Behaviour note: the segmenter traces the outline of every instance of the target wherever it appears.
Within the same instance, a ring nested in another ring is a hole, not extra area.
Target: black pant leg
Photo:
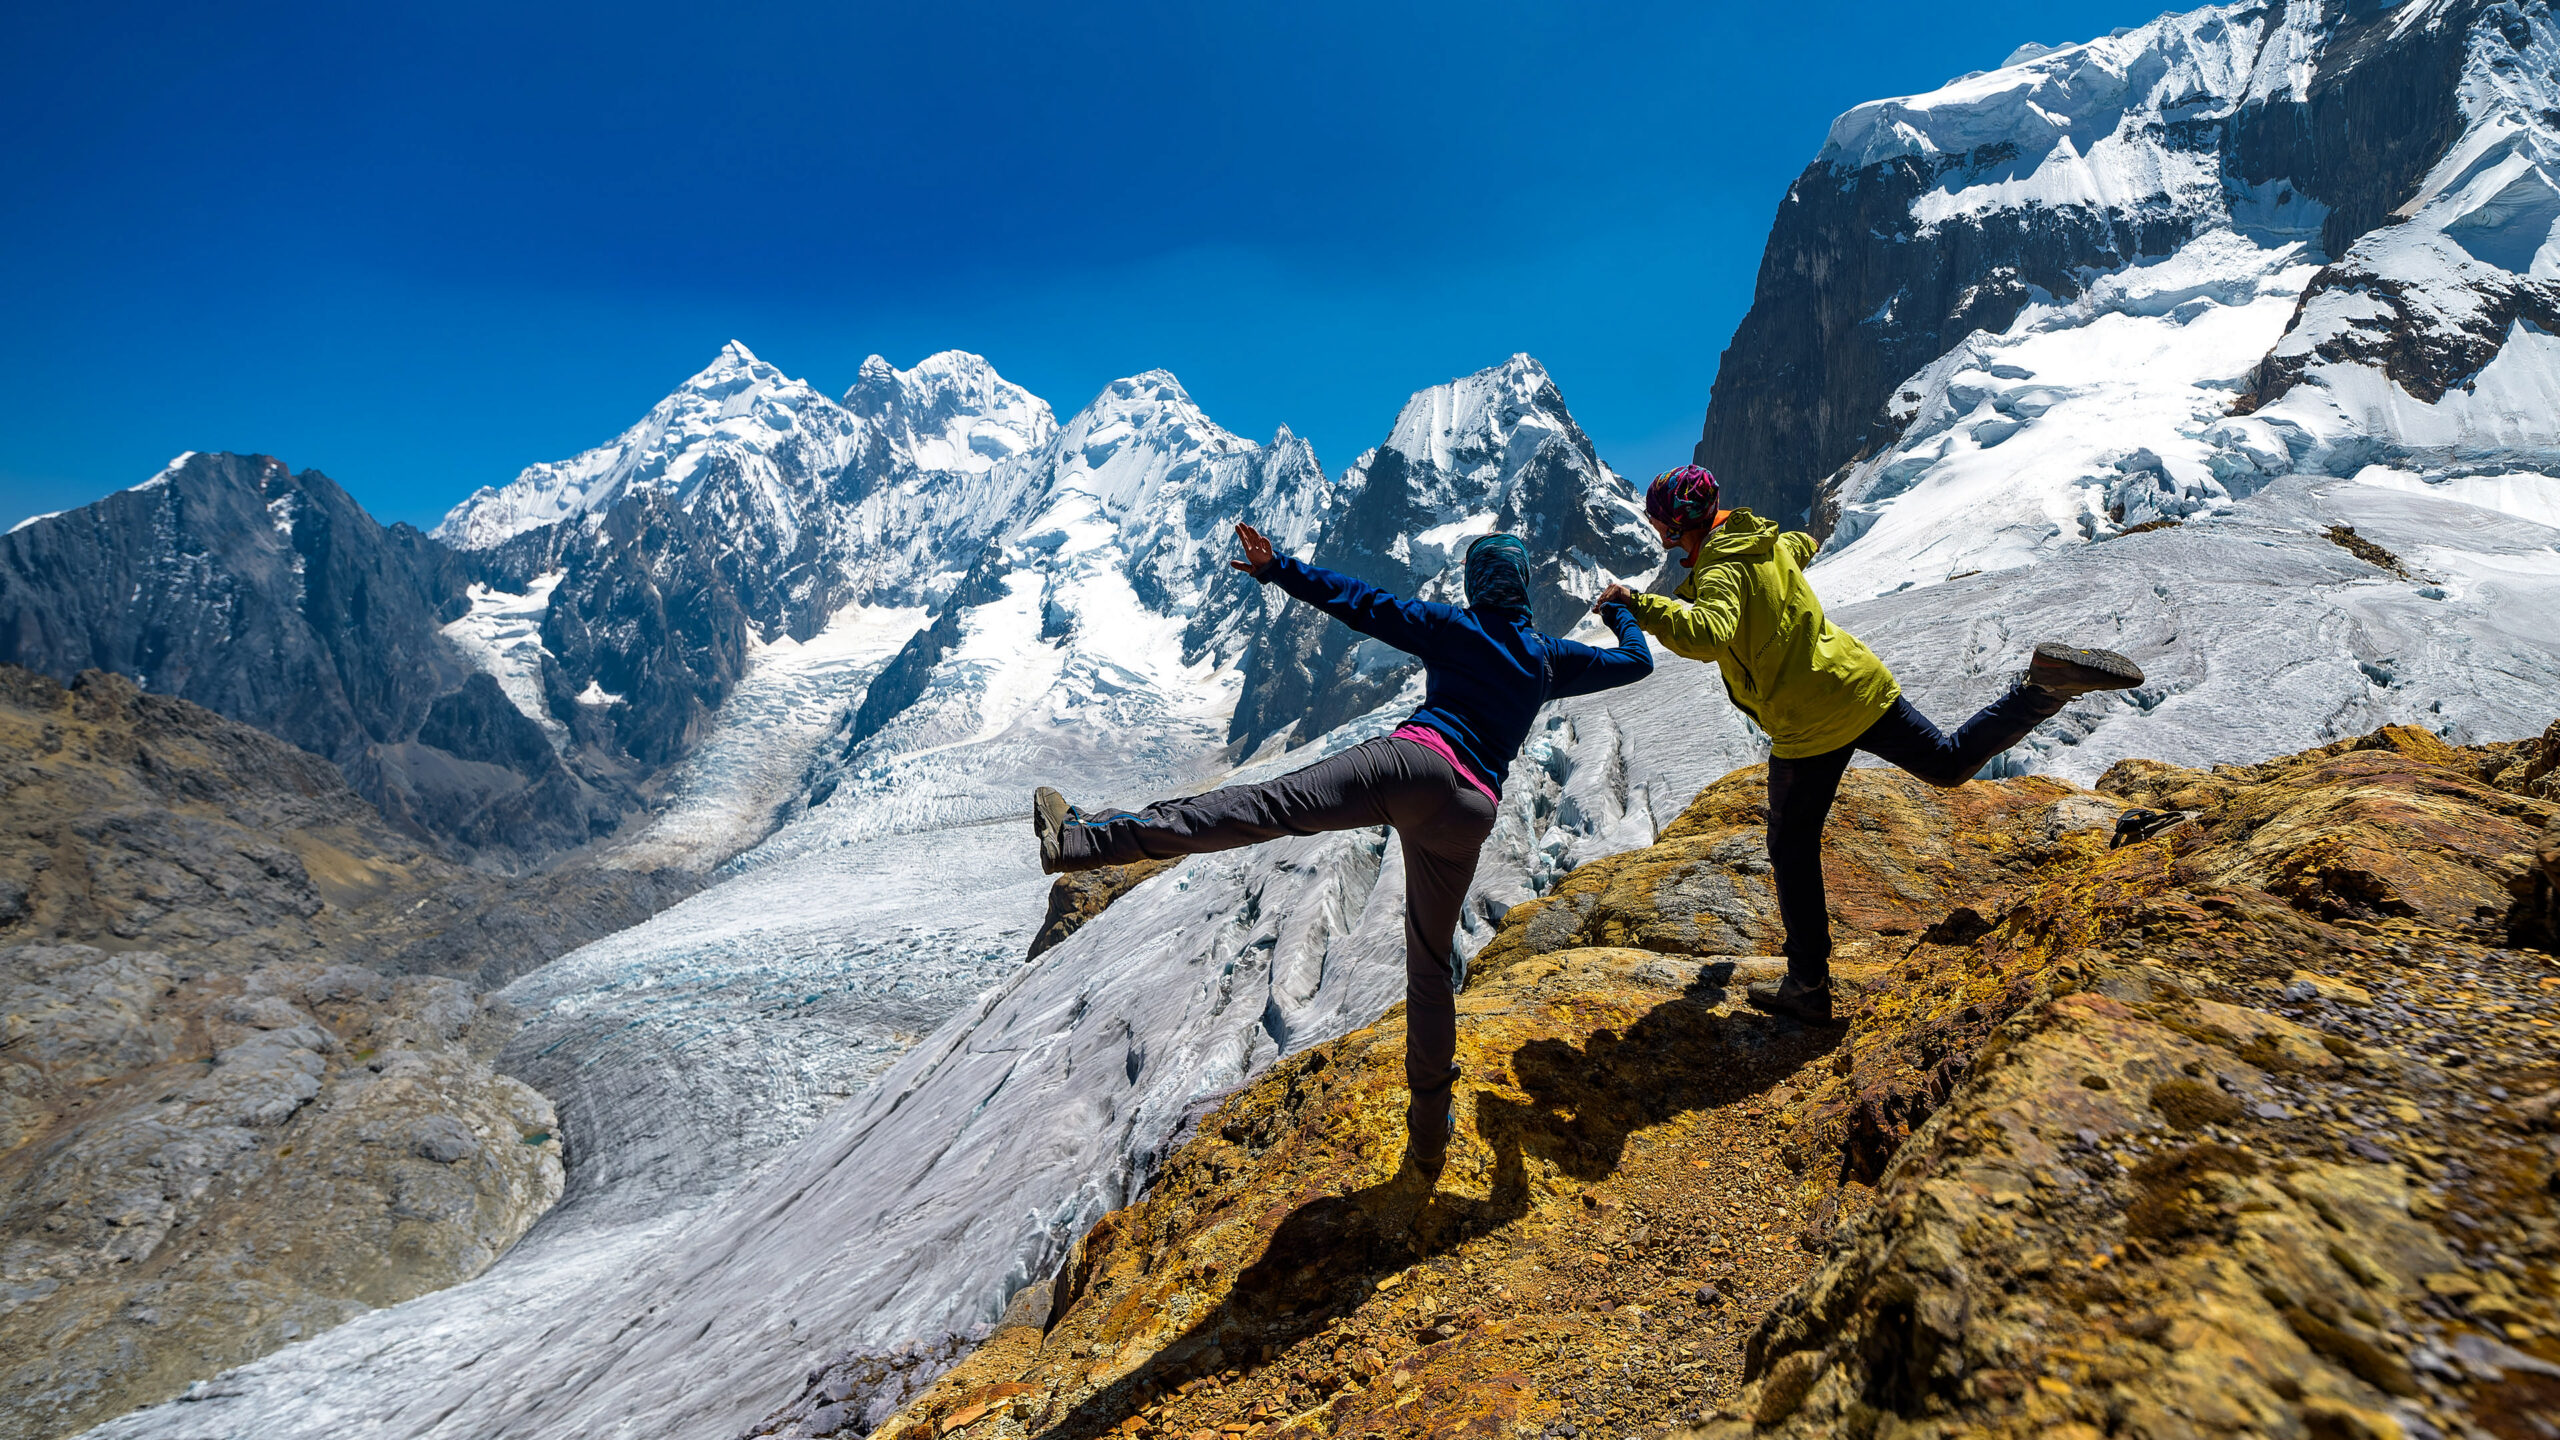
[[[1770,760],[1768,767],[1768,846],[1791,976],[1807,985],[1828,983],[1831,944],[1820,850],[1821,831],[1855,747],[1845,747],[1813,757]]]
[[[1446,1112],[1455,1078],[1454,931],[1485,840],[1496,819],[1496,804],[1455,772],[1447,760],[1416,744],[1397,742],[1411,754],[1397,757],[1404,779],[1388,788],[1404,867],[1407,992],[1407,1077],[1415,1112],[1435,1120]]]
[[[1382,789],[1395,748],[1419,748],[1383,738],[1357,745],[1313,765],[1263,783],[1230,787],[1154,804],[1138,812],[1104,812],[1071,820],[1061,835],[1062,857],[1070,870],[1240,848],[1284,835],[1304,835],[1391,823]]]
[[[2008,750],[2063,707],[2064,701],[2039,688],[2017,685],[1966,721],[1951,738],[1906,700],[1901,698],[1853,744],[1934,785],[1947,788],[1970,781],[1992,758]]]

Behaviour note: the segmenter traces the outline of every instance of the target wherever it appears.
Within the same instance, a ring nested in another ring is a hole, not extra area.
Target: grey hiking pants
[[[1495,803],[1436,752],[1409,740],[1379,737],[1278,779],[1152,804],[1140,812],[1103,812],[1071,820],[1061,837],[1061,859],[1069,870],[1239,848],[1274,838],[1388,825],[1399,837],[1406,879],[1407,1075],[1415,1114],[1443,1117],[1456,1079],[1453,938],[1461,905],[1495,816]]]

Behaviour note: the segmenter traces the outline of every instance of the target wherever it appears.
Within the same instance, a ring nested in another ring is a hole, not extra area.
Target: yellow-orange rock
[[[1013,1325],[912,1402],[880,1436],[1308,1435],[2130,1436],[2534,1435],[2560,1407],[2554,1123],[2560,968],[2523,938],[2556,807],[2522,782],[2516,746],[2464,750],[2390,733],[2269,764],[2204,772],[2120,765],[2099,794],[2034,780],[1932,792],[1891,774],[1852,772],[1827,856],[1853,995],[1844,1029],[1812,1032],[1735,1006],[1740,981],[1774,970],[1755,771],[1711,785],[1659,845],[1588,865],[1508,919],[1460,1001],[1461,1133],[1436,1187],[1401,1165],[1401,1016],[1288,1059],[1226,1101],[1135,1204],[1104,1219],[1077,1247],[1040,1322]],[[2127,803],[2161,812],[2140,838],[2109,847]],[[786,1409],[762,1433],[823,1434]],[[995,1385],[1012,1399],[970,1415]]]

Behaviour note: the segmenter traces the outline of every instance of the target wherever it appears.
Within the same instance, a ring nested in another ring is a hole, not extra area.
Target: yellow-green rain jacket
[[[1732,701],[1771,737],[1776,758],[1807,758],[1851,744],[1891,707],[1900,691],[1888,668],[1859,640],[1830,624],[1802,569],[1818,549],[1813,537],[1801,532],[1780,533],[1778,525],[1737,509],[1710,534],[1676,598],[1639,594],[1632,605],[1641,628],[1676,654],[1717,664]]]

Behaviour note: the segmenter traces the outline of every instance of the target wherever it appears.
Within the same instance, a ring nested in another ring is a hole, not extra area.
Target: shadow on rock
[[[1743,1102],[1839,1043],[1845,1029],[1815,1030],[1750,1014],[1719,1014],[1732,966],[1710,964],[1684,992],[1647,1012],[1626,1030],[1597,1029],[1580,1043],[1550,1037],[1522,1044],[1507,1059],[1526,1102],[1488,1086],[1475,1090],[1475,1130],[1494,1155],[1486,1198],[1444,1192],[1408,1164],[1382,1184],[1301,1204],[1275,1228],[1259,1259],[1243,1270],[1221,1302],[1122,1380],[1097,1391],[1040,1433],[1055,1440],[1088,1440],[1119,1428],[1147,1386],[1169,1387],[1190,1375],[1259,1363],[1262,1350],[1286,1348],[1377,1294],[1382,1277],[1459,1246],[1522,1217],[1533,1205],[1528,1159],[1587,1184],[1616,1173],[1631,1135],[1686,1113]]]

